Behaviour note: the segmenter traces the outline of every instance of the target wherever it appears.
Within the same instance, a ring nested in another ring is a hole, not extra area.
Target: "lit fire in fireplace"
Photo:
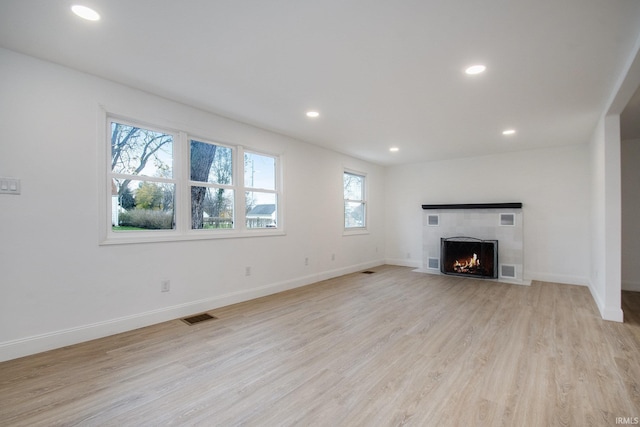
[[[475,271],[480,268],[480,261],[475,252],[472,257],[467,260],[463,260],[461,263],[459,260],[455,260],[454,265],[454,271],[457,273],[471,273]]]
[[[452,237],[450,238],[441,238],[441,261],[440,265],[442,274],[452,274],[464,276],[470,276],[486,278],[497,278],[498,252],[498,240],[482,240],[470,237]]]

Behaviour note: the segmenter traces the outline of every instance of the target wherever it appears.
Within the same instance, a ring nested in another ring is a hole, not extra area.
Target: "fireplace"
[[[441,261],[440,265],[441,271],[444,274],[484,278],[498,278],[498,240],[484,240],[468,237],[453,237],[451,238],[441,238]]]

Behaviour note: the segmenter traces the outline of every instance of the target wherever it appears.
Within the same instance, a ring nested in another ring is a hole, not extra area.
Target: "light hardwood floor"
[[[190,326],[178,320],[0,364],[0,426],[104,425],[121,426],[171,425],[270,426],[280,425],[363,426],[413,425],[418,426],[616,426],[617,417],[640,417],[640,294],[624,292],[623,299],[626,320],[624,324],[602,321],[587,287],[535,282],[530,287],[416,273],[405,267],[381,266],[371,275],[357,273],[252,301],[209,311],[219,319]]]

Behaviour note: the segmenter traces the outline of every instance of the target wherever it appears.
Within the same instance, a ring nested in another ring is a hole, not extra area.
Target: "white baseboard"
[[[233,304],[269,295],[307,285],[320,281],[378,266],[384,264],[383,259],[318,273],[294,279],[258,287],[247,290],[234,292],[150,311],[100,322],[75,327],[0,343],[0,362],[67,346],[124,332],[179,318]]]
[[[422,266],[422,260],[402,259],[385,259],[385,264],[399,266],[411,267],[416,268],[421,268]]]
[[[525,271],[525,279],[533,281],[533,280],[554,283],[574,285],[587,286],[590,282],[589,278],[585,276],[562,275],[558,274],[554,274],[535,272]]]
[[[603,310],[600,310],[601,316],[604,320],[612,321],[622,323],[624,320],[623,310],[619,307],[607,307]]]
[[[595,289],[593,284],[590,280],[588,283],[588,287],[603,320],[619,322],[623,322],[623,312],[621,307],[606,307],[604,303]]]
[[[385,264],[385,260],[377,260],[375,261],[369,262],[338,269],[331,270],[324,272],[319,273],[313,276],[309,276],[308,279],[313,279],[308,283],[314,283],[319,281],[326,280],[337,277],[367,269],[376,267]]]

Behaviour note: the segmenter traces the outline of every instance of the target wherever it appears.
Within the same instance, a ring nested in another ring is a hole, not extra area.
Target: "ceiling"
[[[640,35],[640,0],[430,0],[322,0],[179,0],[76,0],[100,12],[102,19],[96,22],[83,21],[70,12],[70,0],[0,0],[0,46],[54,62],[144,90],[218,114],[383,165],[465,157],[587,142]],[[479,62],[487,66],[485,74],[467,76],[463,69]],[[307,110],[317,110],[321,116],[312,120],[304,115]],[[501,134],[505,128],[516,128],[516,134],[506,137]],[[388,151],[393,145],[400,149],[395,154]]]

